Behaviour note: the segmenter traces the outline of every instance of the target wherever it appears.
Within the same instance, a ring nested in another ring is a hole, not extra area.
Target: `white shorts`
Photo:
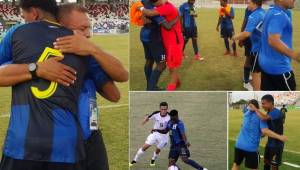
[[[147,144],[152,146],[154,145],[159,149],[161,149],[167,146],[169,138],[168,134],[162,134],[157,132],[153,132],[155,133],[150,134],[147,138],[145,142]]]

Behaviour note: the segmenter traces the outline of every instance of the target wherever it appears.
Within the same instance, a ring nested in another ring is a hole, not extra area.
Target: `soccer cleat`
[[[152,159],[150,163],[151,168],[152,167],[155,166],[155,160]]]
[[[253,91],[253,89],[252,85],[248,82],[249,83],[244,83],[243,87],[249,91]]]
[[[196,60],[203,61],[204,60],[203,56],[202,58],[200,54],[195,54],[194,59]]]
[[[176,89],[176,84],[168,84],[167,88],[165,89],[168,91],[175,91]]]
[[[131,167],[137,162],[133,160],[130,164],[129,162],[129,167]]]
[[[230,51],[226,51],[223,55],[230,55],[232,53]]]

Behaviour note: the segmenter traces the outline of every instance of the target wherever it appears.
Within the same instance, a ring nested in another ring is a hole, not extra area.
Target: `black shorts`
[[[184,39],[194,38],[197,38],[198,34],[197,29],[197,27],[192,27],[190,28],[184,28],[184,33],[183,31]]]
[[[264,159],[265,163],[268,164],[275,166],[280,166],[282,162],[282,159],[283,147],[267,147],[265,148]]]
[[[261,72],[261,68],[260,68],[258,60],[259,58],[259,52],[250,52],[250,57],[249,55],[251,62],[251,72],[253,73],[257,73]]]
[[[221,32],[219,33],[221,33],[221,37],[224,38],[232,38],[234,34],[234,29],[232,28],[227,29],[229,28],[221,28]]]
[[[241,165],[241,164],[245,158],[245,167],[252,169],[258,169],[260,159],[259,154],[258,152],[250,152],[246,151],[236,148],[235,147],[235,152],[234,161],[238,166]]]
[[[296,83],[293,71],[278,75],[272,75],[268,74],[263,71],[262,70],[261,81],[261,90],[266,91],[295,91],[296,89]]]
[[[0,165],[0,170],[86,170],[86,166],[85,161],[82,161],[74,164],[64,163],[59,163],[45,162],[39,161],[23,160],[19,160],[8,157],[4,155],[3,156]]]
[[[144,51],[145,55],[145,58],[148,60],[152,60],[156,62],[156,63],[165,62],[166,60],[166,53],[164,47],[163,42],[159,41],[155,42],[143,42]]]
[[[244,44],[245,56],[248,57],[251,55],[252,44],[250,38],[246,38],[248,39],[244,40]]]
[[[182,145],[172,145],[169,152],[169,160],[170,158],[175,160],[177,161],[180,155],[181,158],[182,157],[190,157],[190,153],[187,147]]]
[[[91,135],[88,139],[86,143],[86,155],[87,157],[86,162],[87,166],[87,170],[109,170],[109,166],[108,161],[107,154],[104,142],[102,136],[102,134],[100,130],[96,130],[98,131],[93,131]]]

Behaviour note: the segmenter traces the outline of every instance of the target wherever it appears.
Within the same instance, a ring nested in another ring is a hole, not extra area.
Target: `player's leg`
[[[221,36],[224,40],[224,42],[226,50],[224,54],[225,55],[229,55],[230,54],[229,39],[228,34],[227,36],[228,32],[227,34],[227,29],[225,28],[221,28]]]
[[[244,151],[240,149],[236,148],[235,149],[234,158],[234,162],[232,168],[232,170],[239,170],[240,168],[240,166],[244,159],[245,155]]]
[[[144,52],[146,61],[145,62],[144,68],[144,72],[146,79],[147,84],[147,88],[148,90],[148,86],[152,72],[154,61],[151,55],[151,49],[149,47],[150,45],[149,44],[151,43],[147,42],[143,42]]]
[[[193,47],[195,56],[194,57],[195,60],[198,60],[201,61],[205,59],[200,55],[199,51],[198,42],[198,34],[197,27],[194,27],[192,30],[191,34]]]
[[[181,44],[171,45],[167,47],[166,46],[167,54],[167,64],[169,69],[170,81],[167,87],[168,92],[169,91],[173,91],[177,89],[176,88],[180,86],[181,82],[180,83],[179,73],[179,69],[182,63],[182,55],[183,57],[182,51],[183,47],[183,43]]]
[[[285,91],[295,91],[296,89],[296,84],[295,77],[293,71],[289,72],[283,74],[279,76],[279,80],[277,81],[276,82],[276,86],[277,86],[276,90]]]
[[[231,45],[233,50],[233,56],[237,57],[238,56],[236,46],[236,42],[233,40],[232,39],[232,38],[234,34],[234,29],[229,29],[228,32],[229,30],[228,34],[228,38],[229,36],[232,41],[232,43]]]
[[[157,88],[157,84],[159,80],[161,73],[165,70],[166,66],[166,55],[164,47],[162,42],[154,42],[156,43],[151,43],[150,50],[151,48],[151,55],[154,56],[154,59],[156,63],[156,67],[155,68],[152,72],[151,76],[150,77],[148,88],[147,90],[153,91],[154,90],[160,90],[158,89]]]
[[[187,44],[190,38],[190,29],[188,28],[184,28],[183,37],[184,35],[184,39],[183,54],[186,59],[188,57],[184,52]]]
[[[255,53],[251,53],[252,55],[251,54],[252,60],[252,66],[251,70],[252,76],[252,82],[253,90],[258,91],[261,89],[261,71],[258,60],[259,56],[257,55],[260,53],[256,52]]]
[[[278,170],[280,165],[281,165],[282,158],[283,148],[281,147],[271,147],[273,148],[269,148],[270,156],[273,159],[271,160],[270,161],[271,169],[274,170]]]
[[[270,147],[265,147],[264,158],[264,170],[271,170],[271,152],[269,148]]]
[[[185,163],[198,170],[205,170],[207,169],[203,167],[195,161],[189,158],[190,157],[190,153],[188,149],[189,148],[183,147],[182,146],[180,156],[182,161]]]
[[[92,133],[90,137],[87,141],[86,148],[86,154],[87,160],[86,162],[87,166],[87,170],[98,170],[109,169],[108,159],[105,145],[103,139],[102,134],[100,130],[99,130],[92,132]]]
[[[151,159],[150,166],[155,166],[155,162],[159,155],[161,151],[161,149],[156,148],[156,149],[153,153],[153,155]]]
[[[151,160],[150,166],[155,166],[155,162],[159,155],[162,149],[166,147],[168,143],[169,137],[168,135],[162,134],[160,135],[156,137],[158,137],[157,140],[158,141],[159,141],[157,145],[156,146],[156,150],[154,151],[153,156]]]
[[[251,64],[251,58],[252,60],[250,52],[251,48],[251,42],[249,38],[248,39],[244,41],[244,45],[246,60],[245,58],[244,69],[244,88],[245,88],[249,91],[253,91],[253,88],[251,84],[250,83]]]
[[[169,157],[169,167],[174,166],[176,166],[176,163],[180,155],[180,147],[175,146],[171,146],[170,149],[168,159]]]

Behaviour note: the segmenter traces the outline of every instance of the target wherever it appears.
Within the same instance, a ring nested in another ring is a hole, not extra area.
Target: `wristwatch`
[[[37,69],[37,64],[35,63],[31,63],[28,65],[28,69],[32,77],[32,79],[37,79],[38,78],[36,73]]]

